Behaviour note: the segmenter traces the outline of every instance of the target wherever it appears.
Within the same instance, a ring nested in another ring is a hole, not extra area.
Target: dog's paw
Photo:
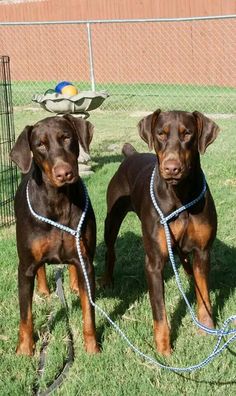
[[[100,349],[97,343],[98,342],[91,341],[93,342],[87,342],[85,346],[85,349],[88,354],[96,354],[100,352]]]
[[[79,297],[80,295],[80,291],[78,286],[74,285],[70,285],[70,288],[71,292]]]
[[[205,316],[200,318],[199,317],[199,322],[204,326],[210,329],[214,329],[214,324],[212,318],[209,316]],[[198,331],[199,334],[205,336],[208,334],[204,329],[199,328]]]
[[[37,291],[40,295],[41,296],[45,298],[51,297],[50,296],[50,292],[48,288],[46,287],[37,287]]]
[[[169,344],[159,344],[157,347],[157,349],[158,353],[162,355],[163,356],[167,357],[171,356],[171,355],[173,351],[173,350]]]
[[[23,342],[19,344],[18,345],[16,349],[16,354],[19,355],[29,356],[33,356],[35,347],[35,344],[33,343],[29,343]]]

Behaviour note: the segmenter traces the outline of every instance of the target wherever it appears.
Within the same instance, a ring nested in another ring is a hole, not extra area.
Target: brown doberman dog
[[[112,283],[115,255],[114,245],[122,222],[128,211],[135,211],[141,222],[143,241],[146,254],[145,261],[145,268],[153,316],[154,332],[154,339],[158,352],[168,356],[171,352],[170,333],[165,309],[164,294],[163,269],[168,257],[168,252],[164,229],[150,196],[150,178],[155,167],[154,191],[158,204],[165,216],[176,209],[198,197],[203,188],[203,176],[200,163],[200,154],[204,153],[208,145],[212,143],[218,135],[219,129],[215,123],[199,112],[191,112],[178,111],[162,112],[158,110],[139,121],[138,125],[141,138],[147,143],[150,150],[154,147],[156,155],[149,153],[139,153],[129,144],[124,144],[123,151],[126,157],[109,183],[107,194],[107,203],[108,207],[105,225],[105,242],[107,247],[106,258],[106,268],[103,280],[104,285]],[[208,277],[210,261],[210,249],[216,235],[217,225],[217,218],[214,203],[208,187],[205,195],[198,203],[183,212],[176,218],[169,223],[173,246],[179,254],[188,273],[193,272],[197,302],[198,319],[203,325],[213,328],[212,311],[208,288]],[[192,267],[188,256],[191,252],[193,257]]]
[[[33,331],[32,308],[32,300],[35,276],[37,273],[38,291],[49,296],[49,291],[46,278],[45,263],[55,264],[60,263],[69,264],[70,286],[80,296],[83,316],[83,330],[85,349],[90,353],[95,353],[99,351],[95,333],[95,313],[88,299],[86,287],[76,248],[76,244],[74,236],[37,219],[31,214],[26,197],[26,189],[28,184],[29,197],[32,208],[38,214],[70,228],[76,230],[78,224],[85,205],[85,191],[78,170],[79,143],[87,153],[93,134],[93,127],[90,122],[69,115],[45,118],[32,126],[27,126],[19,136],[10,154],[11,159],[18,165],[24,175],[17,191],[15,199],[16,232],[19,261],[18,278],[20,313],[19,340],[17,350],[18,354],[33,355],[35,345]],[[93,299],[95,291],[95,283],[93,261],[96,244],[96,224],[93,209],[90,202],[87,213],[81,232],[80,245],[88,276]]]

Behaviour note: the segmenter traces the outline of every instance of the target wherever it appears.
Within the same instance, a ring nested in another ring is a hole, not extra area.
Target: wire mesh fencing
[[[31,101],[33,95],[54,87],[59,81],[66,80],[73,82],[80,91],[91,89],[96,91],[105,90],[111,95],[101,107],[105,110],[119,111],[142,110],[152,111],[159,107],[163,109],[180,109],[190,111],[197,110],[208,113],[233,113],[236,109],[236,67],[235,63],[236,51],[236,16],[199,19],[153,20],[69,22],[27,23],[0,23],[0,47],[11,56],[13,97],[15,106],[33,105]]]
[[[10,160],[9,153],[15,140],[12,99],[10,69],[10,60],[8,56],[0,56],[0,227],[12,224],[14,221],[14,212],[13,203],[17,185],[17,172],[16,167]]]

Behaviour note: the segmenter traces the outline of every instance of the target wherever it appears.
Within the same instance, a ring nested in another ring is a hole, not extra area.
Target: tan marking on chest
[[[175,242],[178,242],[182,237],[184,233],[185,229],[185,221],[179,218],[174,221],[173,221],[168,225],[170,225],[171,235]],[[166,240],[166,236],[164,228],[164,226],[158,230],[157,241],[158,243],[162,254],[165,256],[169,253],[168,252]]]
[[[42,260],[42,258],[50,252],[54,252],[54,253],[59,255],[61,247],[65,250],[71,250],[75,248],[75,239],[72,235],[64,233],[58,230],[54,230],[44,236],[38,238],[33,240],[31,250],[36,262],[38,262]]]
[[[38,239],[33,240],[31,250],[34,258],[36,262],[40,262],[44,256],[48,254],[50,251],[60,256],[60,250],[63,249],[63,256],[69,259],[78,256],[76,246],[76,241],[75,237],[67,233],[63,233],[63,234],[59,231],[55,230],[46,236],[37,238]],[[87,256],[87,250],[82,240],[81,239],[80,244],[81,252],[83,256]]]
[[[189,239],[191,239],[197,246],[201,248],[205,248],[212,237],[213,229],[211,225],[209,224],[204,224],[195,220],[191,220],[188,225],[187,232]]]
[[[74,256],[75,253],[76,245],[76,240],[74,236],[70,234],[65,234],[64,232],[63,239],[63,247],[65,251],[69,253],[70,252],[72,256],[72,251]]]
[[[31,249],[33,257],[34,257],[36,262],[39,262],[45,254],[45,253],[49,251],[51,246],[51,241],[49,238],[45,237],[41,237],[34,240],[33,240]]]

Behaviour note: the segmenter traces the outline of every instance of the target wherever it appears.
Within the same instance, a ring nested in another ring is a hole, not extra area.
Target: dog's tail
[[[122,149],[122,154],[127,157],[133,155],[135,153],[137,153],[136,149],[129,143],[125,143]]]

